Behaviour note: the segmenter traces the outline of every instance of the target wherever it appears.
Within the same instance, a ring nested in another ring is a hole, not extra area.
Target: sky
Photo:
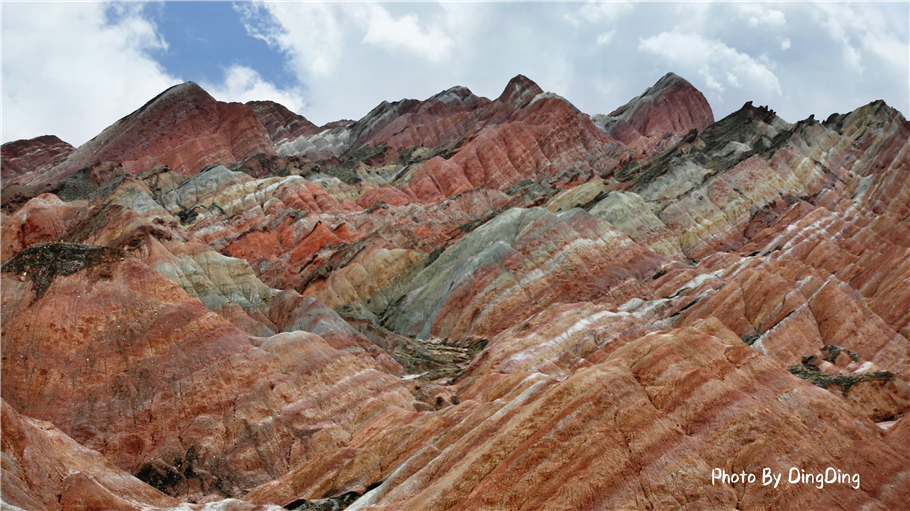
[[[684,77],[706,96],[718,120],[748,102],[768,106],[789,122],[847,112],[880,98],[907,116],[910,104],[910,2],[521,2],[127,2],[19,2],[3,0],[0,57],[2,68],[0,119],[3,143],[52,133],[78,147],[170,86],[193,80],[220,101],[274,100],[319,125],[341,119],[359,119],[384,100],[424,99],[458,84],[488,98],[497,98],[513,75],[524,74],[546,90],[560,95],[588,114],[608,113],[641,93],[669,71]]]

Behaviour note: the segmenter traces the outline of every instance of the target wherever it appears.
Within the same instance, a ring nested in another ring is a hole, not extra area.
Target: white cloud
[[[392,53],[400,51],[433,62],[443,61],[449,57],[456,43],[443,26],[433,25],[425,26],[415,13],[395,18],[385,7],[375,4],[302,2],[268,2],[235,4],[235,8],[241,15],[241,20],[249,34],[266,42],[289,56],[300,77],[307,78],[330,75],[344,59],[345,50],[344,39],[354,33],[362,34],[360,40],[363,44],[376,47]]]
[[[846,64],[856,72],[861,73],[863,72],[862,59],[862,55],[860,51],[852,45],[849,37],[844,38],[843,53],[843,58]]]
[[[167,72],[154,58],[155,52],[167,50],[168,45],[144,11],[145,5],[138,3],[3,3],[2,130],[3,142],[52,134],[78,147],[118,119],[130,113],[167,88],[184,80]],[[217,99],[224,101],[274,100],[295,111],[305,106],[300,89],[280,89],[265,80],[253,68],[234,66],[225,70],[224,82],[199,84]]]
[[[394,52],[402,50],[432,62],[442,61],[449,57],[455,44],[454,40],[439,26],[422,27],[419,18],[416,14],[408,14],[398,18],[393,17],[386,9],[381,6],[373,4],[364,6],[354,5],[348,7],[351,13],[366,30],[362,40],[365,44],[371,44],[390,52]]]
[[[581,25],[583,22],[592,23],[597,23],[603,20],[614,21],[620,17],[633,11],[635,6],[632,2],[612,1],[588,1],[578,10],[577,14],[568,14],[564,15],[564,19],[577,26]]]
[[[454,85],[465,85],[477,94],[496,98],[510,78],[520,72],[589,113],[608,112],[639,94],[668,70],[683,75],[706,94],[718,119],[747,100],[769,105],[789,120],[846,111],[879,97],[908,112],[908,39],[906,3],[842,4],[777,3],[754,6],[723,2],[673,3],[536,3],[522,6],[499,2],[404,3],[240,2],[234,5],[249,34],[268,43],[298,82],[280,89],[257,64],[225,68],[224,80],[202,85],[220,100],[274,99],[319,124],[343,118],[358,119],[383,100],[423,99]],[[77,145],[184,77],[174,76],[154,61],[157,53],[187,51],[163,40],[150,15],[155,5],[47,2],[40,4],[3,2],[3,140],[53,133]],[[607,47],[611,54],[634,58],[604,58]],[[224,54],[224,66],[234,61],[231,54]],[[167,23],[165,8],[160,22]]]
[[[761,4],[737,4],[739,11],[739,16],[748,20],[749,25],[754,27],[761,26],[765,26],[771,28],[778,28],[786,25],[786,18],[783,12],[776,9],[766,8],[766,6]]]
[[[283,90],[266,81],[254,70],[248,67],[235,65],[225,71],[224,83],[218,84],[200,83],[200,85],[216,99],[220,101],[243,103],[256,100],[270,100],[278,103],[295,112],[300,110],[306,105],[301,92],[297,89]]]
[[[609,44],[615,34],[616,30],[610,30],[599,35],[596,40],[596,45],[604,45]]]
[[[454,49],[464,41],[472,41],[479,27],[485,27],[483,17],[471,15],[478,7],[465,4],[398,4],[380,5],[357,3],[254,2],[235,5],[248,34],[264,41],[286,57],[288,66],[306,92],[306,107],[302,114],[318,124],[345,118],[360,118],[383,100],[393,101],[405,97],[426,97],[460,82],[448,82],[441,70],[451,73],[462,65]],[[415,12],[402,12],[411,7]]]
[[[814,17],[828,32],[831,39],[840,46],[843,61],[855,72],[861,75],[864,71],[864,51],[868,51],[890,63],[892,69],[903,72],[901,76],[907,77],[907,43],[901,40],[895,33],[895,20],[888,19],[880,10],[867,8],[861,4],[857,5],[822,2],[815,5]],[[855,45],[855,41],[859,42],[860,46]]]
[[[902,27],[897,25],[901,21],[890,18],[878,9],[871,9],[861,4],[856,5],[833,3],[820,3],[815,6],[814,16],[828,32],[831,39],[840,46],[843,61],[855,71],[862,74],[868,57],[874,57],[882,60],[889,72],[903,79],[908,78],[908,65],[910,65],[910,48],[906,35],[906,24]]]
[[[61,3],[15,3],[5,2],[3,6],[2,141],[53,134],[75,145],[85,142],[117,119],[137,108],[168,87],[182,81],[168,73],[150,56],[150,52],[166,49],[167,45],[157,34],[156,27],[142,16],[142,4]]]
[[[241,20],[249,34],[266,42],[288,56],[298,75],[304,77],[330,75],[341,61],[343,33],[343,21],[340,16],[341,5],[337,4],[313,2],[297,3],[281,2],[265,4],[257,3],[236,3],[234,7],[241,15]]]
[[[726,76],[726,82],[735,87],[741,87],[744,82],[767,93],[772,93],[781,96],[782,92],[779,81],[768,65],[717,40],[709,39],[697,34],[684,34],[673,32],[663,32],[658,35],[640,40],[639,50],[663,57],[670,62],[672,66],[679,66],[682,72],[695,72],[703,77],[708,88],[721,92],[725,89],[715,76]]]

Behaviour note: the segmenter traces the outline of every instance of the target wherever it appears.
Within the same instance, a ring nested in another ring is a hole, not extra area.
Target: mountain
[[[3,144],[1,272],[3,509],[346,509],[350,510],[907,508],[906,489],[910,476],[910,121],[880,100],[830,117],[789,123],[767,107],[748,104],[717,121],[702,93],[672,72],[610,114],[589,115],[519,74],[492,100],[455,86],[426,99],[383,102],[362,118],[317,126],[275,102],[219,103],[193,82],[172,87],[77,149],[52,136]],[[761,484],[765,472],[785,478],[778,486]],[[717,476],[746,473],[746,482]]]
[[[676,143],[692,128],[702,131],[714,121],[713,113],[705,97],[686,80],[672,73],[668,73],[641,95],[607,115],[598,115],[593,118],[594,122],[606,132],[619,140],[624,144],[651,153],[669,148]]]

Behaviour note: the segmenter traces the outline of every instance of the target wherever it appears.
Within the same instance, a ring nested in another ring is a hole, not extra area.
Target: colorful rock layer
[[[909,509],[910,450],[910,122],[880,101],[817,122],[814,117],[792,124],[751,102],[717,122],[703,95],[672,72],[612,114],[589,116],[520,74],[493,101],[456,86],[427,99],[385,102],[360,119],[318,127],[275,102],[221,103],[191,82],[169,89],[77,149],[52,136],[3,145],[2,284],[2,502],[5,510],[153,509],[205,510],[298,509],[398,510],[645,509]],[[783,476],[778,486],[761,484],[764,473]]]

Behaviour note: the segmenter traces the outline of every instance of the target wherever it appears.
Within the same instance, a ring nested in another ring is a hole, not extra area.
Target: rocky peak
[[[593,118],[595,124],[607,133],[631,147],[648,152],[658,151],[670,146],[692,129],[703,130],[714,121],[713,113],[704,95],[686,80],[673,73],[667,73],[642,94],[607,115],[598,115]]]
[[[535,82],[523,75],[519,74],[511,79],[498,99],[499,101],[507,103],[517,108],[521,108],[531,102],[535,96],[544,92]]]
[[[449,105],[463,104],[471,102],[477,98],[467,87],[460,86],[456,86],[439,93],[430,98],[430,100],[437,100]]]
[[[833,113],[821,124],[830,129],[834,129],[843,134],[844,127],[854,122],[866,125],[895,122],[902,124],[907,124],[908,122],[900,112],[890,106],[884,101],[879,99],[845,114]]]
[[[77,170],[101,161],[121,162],[127,171],[137,173],[153,164],[163,164],[183,174],[191,174],[212,163],[231,163],[257,152],[272,153],[273,149],[266,132],[251,107],[238,103],[225,103],[217,101],[196,83],[187,82],[169,88],[132,113],[117,121],[91,140],[78,148],[49,175],[44,177],[51,182],[64,178]]]
[[[698,135],[707,145],[707,152],[719,150],[726,146],[729,142],[733,141],[752,146],[758,143],[759,139],[765,139],[765,146],[768,146],[773,138],[782,132],[791,129],[791,125],[776,115],[774,111],[766,106],[754,106],[751,100],[744,104],[741,108],[713,124]]]

